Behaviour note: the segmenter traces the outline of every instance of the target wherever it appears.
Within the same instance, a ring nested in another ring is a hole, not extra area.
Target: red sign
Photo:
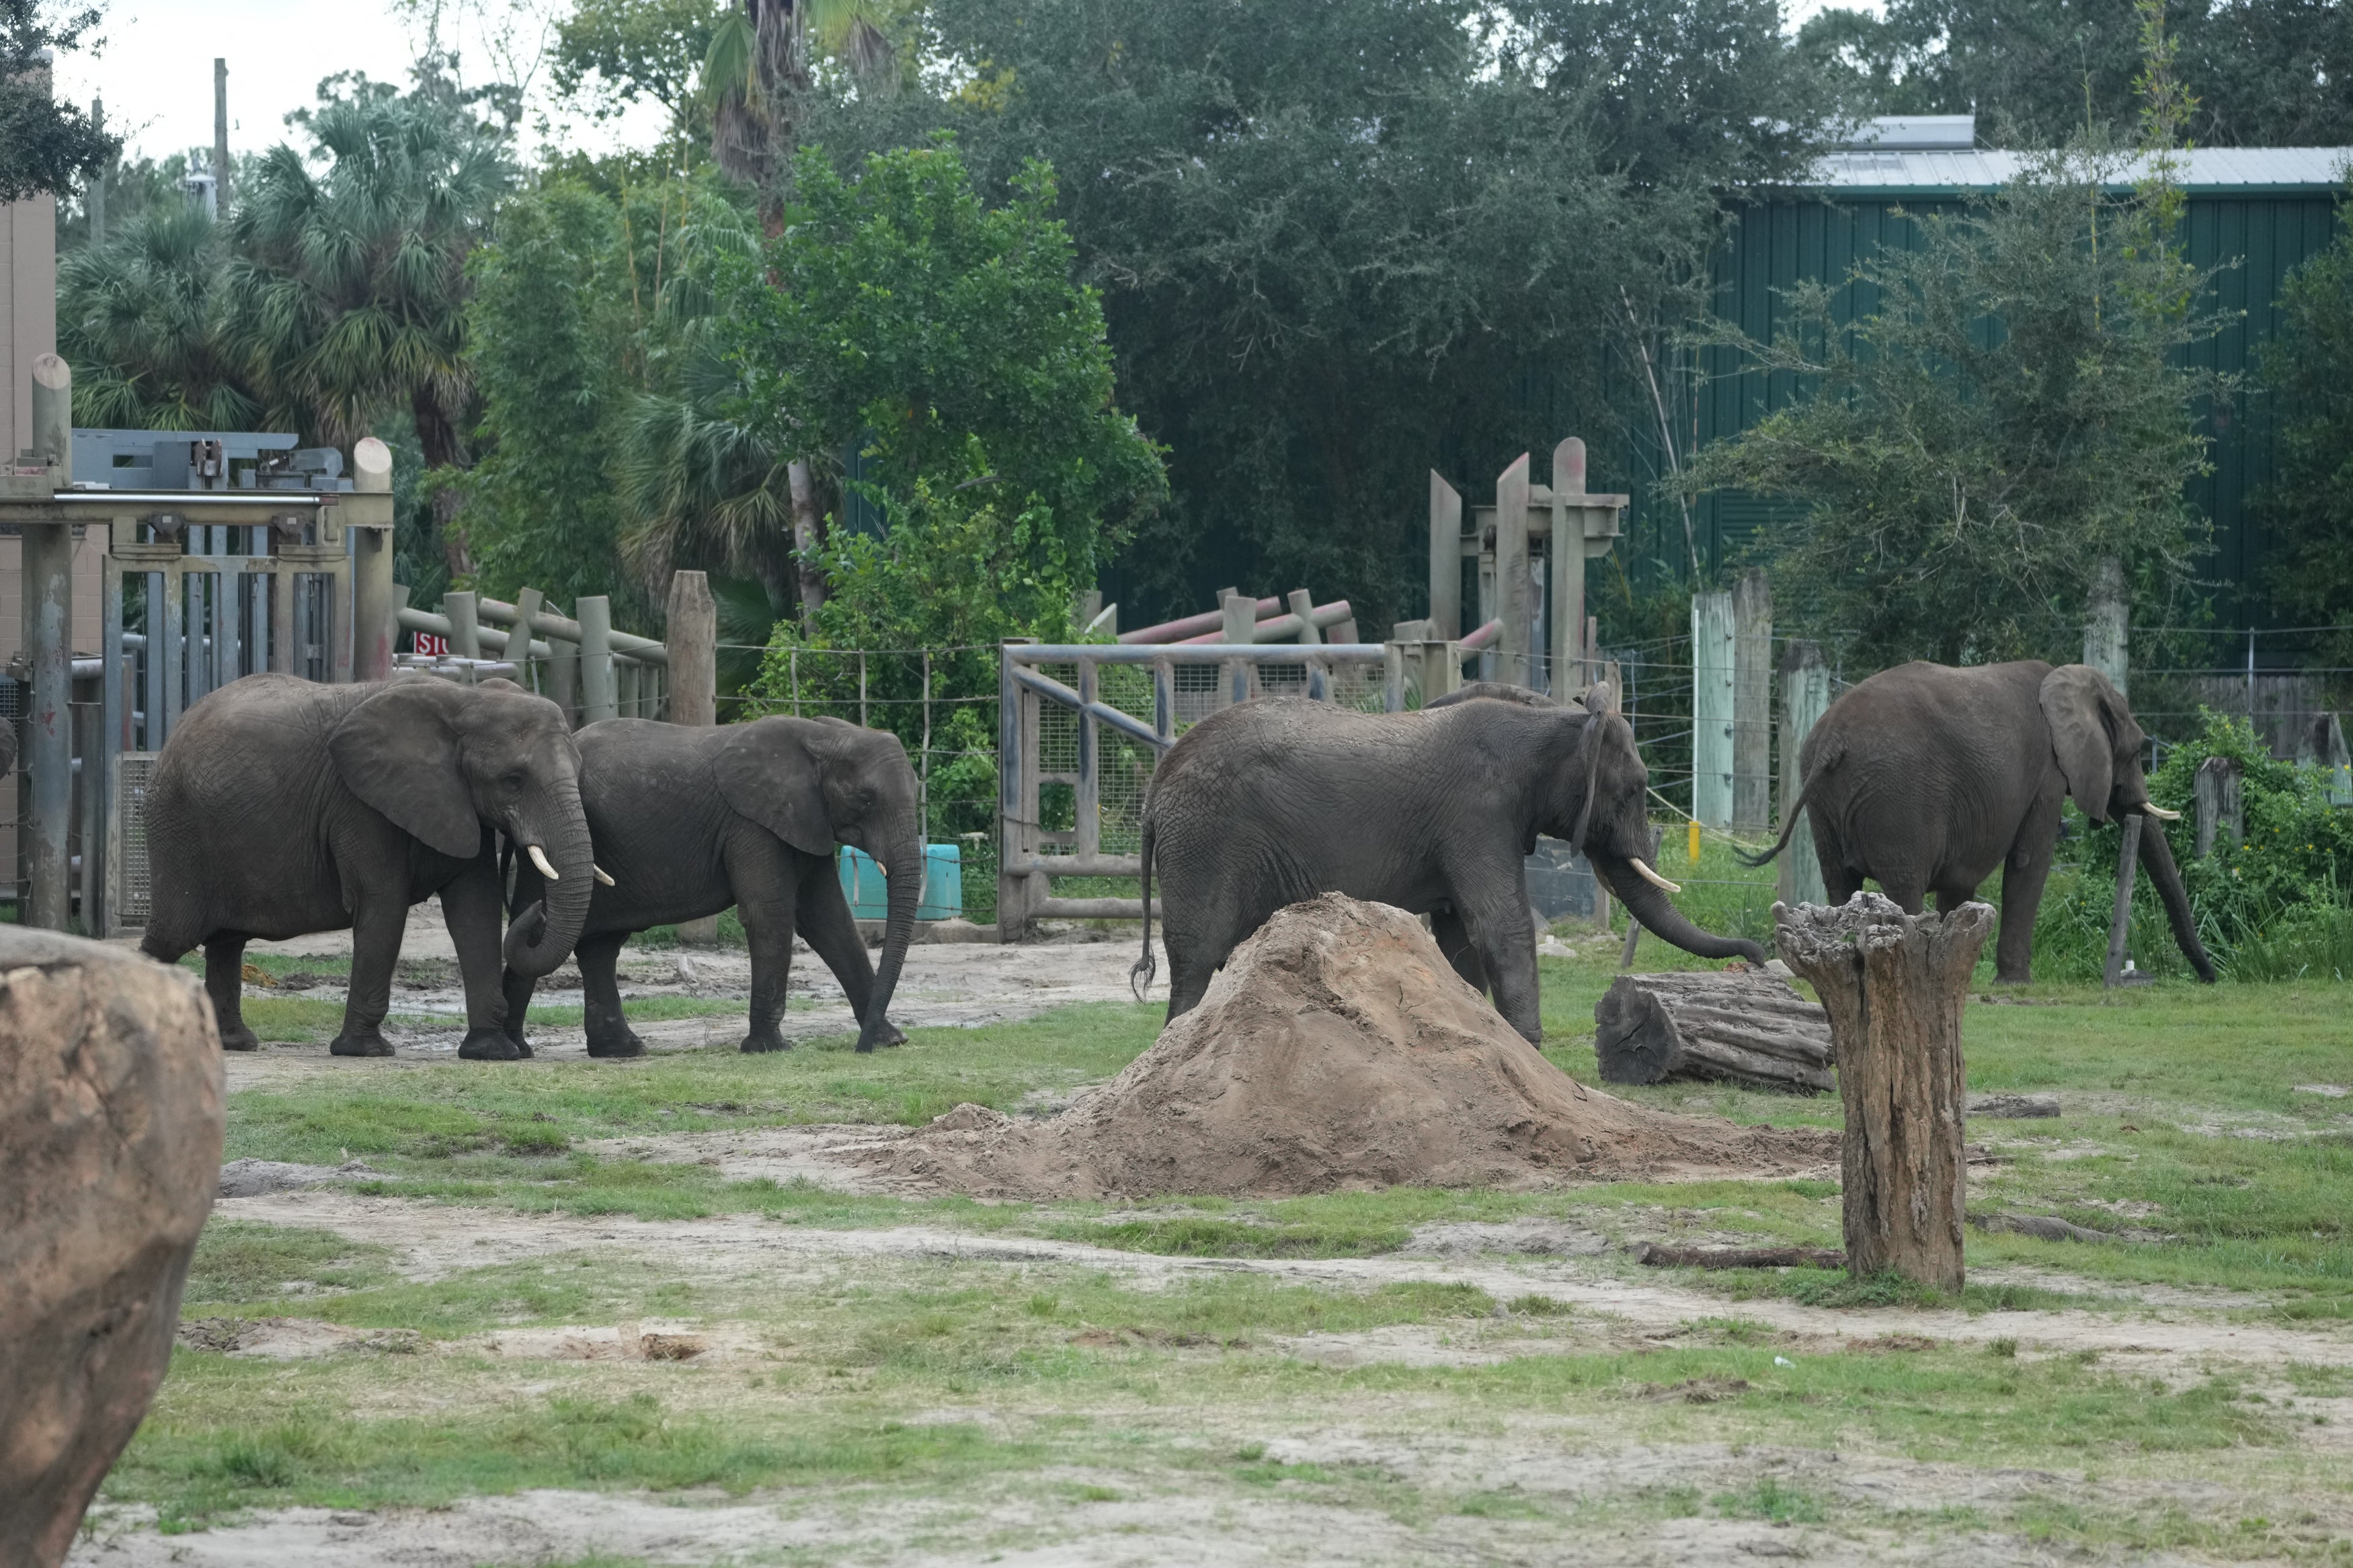
[[[413,633],[415,650],[417,654],[430,656],[447,656],[450,651],[448,640],[441,636],[419,630]]]

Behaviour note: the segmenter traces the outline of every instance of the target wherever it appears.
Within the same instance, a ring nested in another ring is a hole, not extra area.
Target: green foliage
[[[121,150],[121,138],[110,136],[76,105],[56,100],[50,82],[53,54],[104,42],[89,37],[102,17],[97,6],[58,14],[47,0],[0,0],[0,202],[16,202],[44,194],[63,194],[100,173]]]
[[[2353,978],[2353,815],[2330,805],[2322,771],[2274,760],[2243,718],[2209,713],[2196,741],[2170,748],[2148,781],[2152,801],[2184,816],[2167,834],[2210,954],[2221,970],[2239,979]],[[2034,963],[2038,977],[2094,979],[2104,966],[2122,837],[2116,822],[2094,826],[2072,817],[2078,832],[2063,845],[2063,864],[2039,913]],[[2191,856],[2196,773],[2200,763],[2216,755],[2239,764],[2246,837],[2236,846],[2219,834],[2213,851],[2202,858]],[[2137,967],[2160,974],[2187,973],[2151,880],[2144,871],[2136,883],[2130,951]],[[2165,830],[2152,820],[2143,833]]]
[[[470,268],[473,295],[466,314],[471,363],[481,397],[483,455],[462,483],[480,586],[508,598],[524,585],[537,586],[562,604],[614,588],[621,515],[609,473],[614,418],[627,381],[614,347],[628,338],[627,279],[615,276],[624,263],[619,217],[613,204],[574,183],[556,182],[508,201],[499,213],[493,241],[476,253]]]
[[[2264,583],[2272,615],[2280,625],[2342,626],[2353,622],[2353,553],[2346,544],[2353,533],[2353,386],[2343,368],[2353,357],[2353,233],[2340,232],[2330,246],[2296,270],[2281,293],[2281,329],[2263,342],[2261,370],[2265,392],[2290,416],[2280,424],[2273,477],[2254,500],[2274,562]],[[2353,666],[2353,633],[2340,631],[2325,639],[2317,664]]]
[[[1831,70],[1865,114],[1978,113],[1979,135],[1994,145],[2031,149],[2062,144],[2090,123],[2126,123],[2137,111],[2143,59],[2137,0],[1892,0],[1882,14],[1831,8],[1810,16],[1800,31],[1801,45]],[[2167,30],[2179,38],[2182,80],[2198,103],[2184,129],[2201,145],[2336,146],[2353,138],[2353,15],[2326,0],[2229,0],[2214,5],[2166,0]]]
[[[634,103],[649,98],[669,110],[674,125],[683,130],[696,121],[697,75],[723,12],[731,8],[716,0],[581,0],[557,29],[552,76],[556,93],[567,99],[590,98],[593,116],[600,120],[616,117]]]
[[[199,208],[179,202],[159,205],[118,226],[102,246],[76,250],[64,258],[58,270],[58,348],[74,370],[75,422],[96,427],[206,430],[267,428],[280,410],[266,409],[237,349],[228,315],[220,237],[216,224]]]
[[[1870,307],[1841,323],[1839,289],[1812,283],[1790,291],[1786,326],[1767,344],[1722,324],[1709,339],[1739,349],[1754,367],[1795,378],[1804,392],[1738,437],[1704,450],[1688,476],[1691,488],[1730,487],[1806,502],[1810,510],[1776,542],[1775,588],[1801,626],[1852,630],[1848,658],[1882,665],[1921,657],[1955,664],[2039,656],[2073,645],[2094,563],[2119,555],[2140,598],[2164,600],[2186,579],[2203,526],[2183,501],[2183,485],[2201,469],[2205,443],[2189,418],[2194,399],[2216,390],[2216,379],[2181,363],[2183,350],[2212,334],[2216,323],[2185,308],[2200,278],[2164,240],[2162,185],[2114,195],[2119,159],[2083,151],[2030,158],[2016,179],[1957,216],[1916,218],[1917,246],[1887,249],[1856,266],[1848,284]]]
[[[1470,484],[1575,429],[1595,443],[1595,488],[1630,489],[1654,421],[1633,351],[1704,303],[1725,187],[1794,173],[1824,110],[1771,5],[1747,0],[1475,5],[1465,0],[1342,0],[1306,8],[1281,0],[938,0],[921,14],[926,77],[896,95],[836,90],[810,109],[810,135],[847,159],[951,129],[982,190],[1016,194],[1029,159],[1051,163],[1081,277],[1101,289],[1125,406],[1171,451],[1173,504],[1144,522],[1101,584],[1132,622],[1198,609],[1222,584],[1304,584],[1349,596],[1367,630],[1423,611],[1423,522],[1415,503],[1435,465]]]

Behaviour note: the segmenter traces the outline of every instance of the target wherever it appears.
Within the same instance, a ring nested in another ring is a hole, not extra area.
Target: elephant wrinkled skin
[[[461,1057],[511,1060],[518,1052],[504,1030],[496,836],[548,857],[569,879],[506,946],[506,965],[544,974],[567,957],[587,904],[591,844],[578,791],[578,754],[560,708],[502,679],[467,688],[419,674],[376,684],[324,685],[280,674],[253,674],[218,689],[189,710],[160,754],[148,808],[153,909],[142,948],[167,963],[200,945],[224,1047],[250,1051],[259,1042],[240,1016],[245,943],[348,928],[353,931],[352,973],[344,1023],[331,1049],[339,1056],[390,1056],[381,1031],[409,906],[438,893],[464,981],[469,1025]]]
[[[1570,842],[1641,923],[1680,948],[1706,957],[1767,960],[1757,943],[1704,932],[1675,910],[1648,864],[1647,777],[1630,728],[1597,688],[1595,710],[1476,697],[1403,713],[1366,714],[1302,698],[1261,699],[1222,710],[1196,724],[1163,758],[1151,781],[1142,827],[1145,944],[1137,976],[1151,971],[1149,913],[1155,864],[1162,880],[1172,1020],[1195,1005],[1228,954],[1279,909],[1328,891],[1432,915],[1432,935],[1460,973],[1474,986],[1493,985],[1496,1008],[1525,1039],[1540,1042],[1535,943],[1524,865],[1540,833]]]
[[[2064,803],[2071,795],[2094,823],[2137,813],[2147,818],[2140,840],[2140,860],[2159,890],[2178,944],[2203,982],[2216,979],[2163,829],[2172,816],[2150,805],[2141,759],[2147,737],[2108,678],[2088,666],[2022,661],[1961,668],[1916,661],[1872,676],[1841,696],[1810,734],[1801,752],[1799,807],[1814,838],[1829,899],[1842,905],[1868,877],[1908,913],[1918,914],[1931,892],[1946,910],[1975,898],[1978,886],[2000,868],[2003,879],[1996,974],[2004,983],[2030,980],[2033,926],[2051,866]],[[1775,847],[1749,863],[1762,865],[1785,847],[1801,816],[1793,809]]]
[[[896,737],[835,720],[776,717],[710,729],[638,720],[607,720],[580,731],[581,791],[597,855],[614,885],[595,887],[577,943],[590,1055],[636,1057],[645,1048],[622,1015],[615,964],[627,937],[653,925],[682,922],[737,908],[751,951],[752,995],[745,1052],[786,1048],[780,1029],[796,929],[839,978],[860,1022],[860,1051],[903,1039],[886,1016],[913,931],[925,866],[915,776]],[[881,972],[871,963],[838,879],[836,842],[866,851],[887,876],[889,900]],[[533,977],[514,973],[507,978],[507,1015],[519,1044]],[[544,880],[530,865],[517,864],[515,902],[534,898]]]

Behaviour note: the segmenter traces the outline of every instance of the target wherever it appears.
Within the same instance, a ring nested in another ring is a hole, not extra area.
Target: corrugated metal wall
[[[2204,411],[2213,472],[2191,485],[2190,499],[2215,524],[2213,574],[2228,583],[2244,583],[2261,567],[2262,542],[2248,515],[2247,500],[2269,475],[2277,411],[2255,385],[2256,347],[2278,328],[2278,295],[2290,271],[2330,241],[2337,220],[2336,193],[2316,189],[2260,194],[2192,190],[2187,221],[2189,257],[2201,268],[2219,268],[2211,305],[2242,316],[2195,352],[2204,365],[2242,377],[2248,386],[2234,406]],[[1716,268],[1719,310],[1753,338],[1768,339],[1786,311],[1779,292],[1800,281],[1840,282],[1857,260],[1886,246],[1915,247],[1920,237],[1913,216],[1960,208],[1958,194],[1840,193],[1833,197],[1762,202],[1741,208]],[[1790,377],[1738,373],[1730,351],[1710,350],[1703,358],[1692,413],[1694,436],[1702,443],[1742,430],[1796,394]],[[1713,567],[1790,513],[1788,506],[1741,496],[1714,496],[1704,500],[1698,517],[1704,556]],[[1861,285],[1846,283],[1836,304],[1842,321],[1873,308]]]

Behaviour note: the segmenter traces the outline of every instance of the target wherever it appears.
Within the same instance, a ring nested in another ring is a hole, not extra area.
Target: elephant
[[[860,1052],[903,1040],[886,1016],[913,933],[925,867],[916,778],[896,737],[835,720],[775,716],[718,728],[692,728],[641,720],[605,720],[579,731],[583,797],[596,853],[614,871],[617,885],[595,889],[577,943],[590,1055],[634,1058],[645,1048],[622,1015],[615,966],[622,942],[646,927],[702,918],[735,906],[744,925],[753,960],[750,1028],[740,1048],[753,1053],[790,1048],[779,1031],[797,928],[841,982],[860,1023]],[[866,851],[884,872],[890,889],[881,971],[871,966],[839,884],[833,855],[837,840]],[[507,978],[507,1016],[517,1044],[536,975],[519,970]],[[536,894],[536,870],[517,864],[514,900],[521,905]]]
[[[1843,904],[1868,877],[1908,913],[1920,913],[1932,891],[1944,910],[1958,907],[1999,868],[2002,872],[2002,907],[1996,952],[1998,979],[2012,984],[2030,981],[2033,923],[2049,874],[2064,801],[2071,796],[2094,823],[2136,812],[2151,820],[2140,837],[2140,856],[2164,901],[2175,939],[2203,983],[2216,978],[2162,827],[2179,815],[2151,804],[2140,759],[2147,738],[2124,697],[2102,672],[2088,666],[2021,661],[1962,668],[1915,661],[1873,675],[1841,696],[1814,727],[1800,752],[1801,790],[1774,847],[1746,861],[1760,866],[1785,849],[1802,813],[1813,836],[1830,901]]]
[[[512,1059],[519,1054],[505,1031],[501,968],[544,974],[568,956],[586,910],[595,866],[579,788],[579,755],[561,709],[502,679],[466,687],[421,674],[362,684],[324,685],[281,674],[253,674],[221,687],[190,708],[165,743],[156,766],[148,809],[152,911],[141,946],[149,956],[172,963],[200,944],[224,1047],[251,1051],[259,1043],[241,1017],[241,979],[246,942],[349,928],[353,931],[352,973],[343,1026],[330,1047],[335,1056],[391,1056],[381,1030],[409,906],[438,893],[464,981],[469,1027],[459,1055],[469,1059]],[[501,936],[496,846],[501,834],[562,874],[546,900]]]
[[[1493,989],[1498,1011],[1525,1038],[1541,1042],[1534,935],[1524,864],[1540,832],[1575,846],[1641,924],[1696,955],[1767,962],[1757,943],[1701,931],[1663,896],[1681,889],[1648,866],[1647,773],[1630,727],[1597,688],[1591,708],[1475,699],[1405,713],[1365,713],[1303,698],[1261,699],[1221,710],[1194,725],[1162,758],[1148,787],[1141,831],[1145,950],[1131,973],[1139,994],[1155,968],[1150,946],[1151,889],[1156,862],[1163,883],[1172,1021],[1195,1006],[1229,952],[1280,908],[1330,891],[1430,914],[1440,949],[1468,983]]]

